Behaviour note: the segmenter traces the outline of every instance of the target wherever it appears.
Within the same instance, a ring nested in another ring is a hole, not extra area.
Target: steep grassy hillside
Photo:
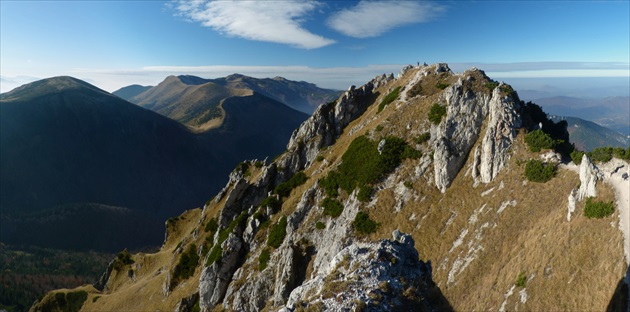
[[[523,104],[510,86],[493,81],[477,68],[455,75],[444,63],[430,66],[405,67],[398,79],[381,75],[359,88],[351,88],[335,102],[322,105],[291,137],[287,151],[268,164],[246,161],[232,172],[227,186],[201,209],[192,209],[167,224],[167,239],[158,253],[131,255],[131,261],[112,270],[104,287],[82,287],[88,293],[83,310],[142,310],[219,311],[223,309],[242,311],[279,310],[416,310],[563,310],[600,311],[619,301],[619,282],[629,266],[624,260],[618,209],[628,209],[627,203],[617,203],[613,213],[600,219],[587,218],[583,212],[585,202],[574,197],[590,184],[596,201],[615,202],[614,189],[595,174],[575,173],[575,165],[561,163],[567,157],[547,148],[533,153],[524,138],[542,121],[552,137],[566,137],[566,129],[554,126],[536,106]],[[524,174],[529,163],[538,161],[555,173],[548,182],[533,182]],[[55,294],[51,293],[37,307],[54,303]],[[409,243],[415,247],[417,254],[405,250]],[[575,213],[567,215],[571,203],[575,204]],[[403,265],[411,263],[419,272]]]
[[[196,135],[179,123],[146,109],[139,107],[79,80],[68,77],[58,77],[32,83],[2,95],[0,106],[0,204],[2,216],[2,240],[16,244],[28,243],[69,248],[92,249],[102,247],[109,251],[160,244],[160,237],[155,235],[160,223],[188,207],[198,206],[223,185],[227,175],[242,158],[263,158],[275,155],[283,150],[291,133],[307,116],[270,99],[250,96],[230,107],[229,123],[215,130]],[[121,214],[115,209],[86,209],[93,206],[85,202],[126,208],[134,212]],[[115,231],[118,236],[109,236],[96,230],[97,222],[105,222],[100,230],[105,231],[120,227],[126,230]],[[72,212],[59,206],[77,203],[84,208]],[[96,243],[100,239],[86,240],[87,236],[102,236],[104,244]],[[138,227],[133,223],[145,219],[147,227]],[[149,235],[130,235],[139,229]],[[62,240],[54,241],[62,233],[68,233]],[[81,222],[84,226],[70,226],[73,222]],[[33,225],[39,225],[40,231],[32,231]],[[73,230],[59,232],[59,227]],[[124,233],[135,237],[129,240]],[[51,212],[32,214],[44,210]]]
[[[151,86],[143,86],[135,84],[133,85],[127,86],[111,93],[125,100],[129,101],[134,97],[146,91],[151,88],[153,87]]]

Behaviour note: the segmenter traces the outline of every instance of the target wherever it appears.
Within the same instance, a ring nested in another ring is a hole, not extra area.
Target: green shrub
[[[524,272],[520,272],[517,277],[515,284],[515,286],[520,287],[525,287],[527,279],[526,273]]]
[[[249,164],[246,162],[243,161],[236,165],[236,168],[234,168],[234,171],[238,172],[242,172],[245,173],[249,168]]]
[[[586,217],[591,218],[603,218],[612,215],[614,211],[614,205],[612,201],[611,202],[595,201],[592,197],[588,197],[586,201],[584,211]]]
[[[438,83],[434,86],[437,88],[443,90],[449,86],[449,84],[445,83]]]
[[[277,197],[272,195],[266,198],[261,202],[260,207],[267,207],[271,208],[274,213],[276,213],[281,209],[282,203]]]
[[[615,148],[614,148],[612,153],[614,157],[621,159],[628,160],[630,160],[630,147],[628,147],[624,150],[623,148],[619,147]]]
[[[209,220],[204,229],[206,233],[207,232],[211,232],[212,233],[217,231],[218,227],[218,226],[217,222],[215,218],[213,218]]]
[[[495,81],[490,81],[492,82],[487,82],[485,85],[485,86],[488,90],[492,92],[495,88],[499,86],[499,83]]]
[[[255,167],[257,168],[261,168],[263,165],[264,164],[260,161],[256,161],[254,164]]]
[[[259,271],[263,271],[267,266],[267,264],[270,259],[270,253],[268,249],[266,248],[261,251],[261,252],[258,259],[259,261],[259,265],[258,267]]]
[[[122,250],[124,251],[119,252],[116,256],[113,267],[117,270],[120,271],[124,266],[129,265],[135,263],[127,249]]]
[[[332,217],[335,218],[339,217],[343,211],[344,208],[342,204],[337,200],[326,197],[322,202],[322,204],[321,204],[324,209],[323,213]]]
[[[411,189],[413,188],[413,183],[410,181],[404,181],[404,183],[403,183],[406,188]]]
[[[100,300],[100,296],[95,296],[94,298],[93,296],[92,302],[95,303],[99,298]]]
[[[536,130],[529,133],[525,136],[525,141],[528,145],[531,152],[540,152],[541,149],[553,149],[555,144],[554,140],[546,133],[541,130]]]
[[[317,229],[321,230],[325,228],[325,224],[323,222],[319,221],[318,222],[317,221],[315,225],[316,229]]]
[[[199,262],[199,257],[197,254],[197,248],[195,244],[191,244],[185,252],[181,256],[178,263],[173,270],[173,280],[183,280],[188,278],[193,275],[196,268]]]
[[[209,266],[216,262],[220,261],[222,257],[222,248],[220,244],[218,244],[213,247],[208,256],[206,262],[206,266]]]
[[[598,147],[593,150],[587,154],[592,161],[601,162],[607,162],[611,160],[612,159],[613,149],[612,147]]]
[[[243,212],[231,222],[228,227],[220,231],[219,234],[217,245],[221,245],[229,236],[230,233],[238,226],[239,226],[244,229],[247,219],[248,215],[247,212]]]
[[[282,217],[279,222],[273,225],[270,230],[267,242],[267,245],[274,248],[278,248],[283,242],[286,235],[286,231],[287,221],[286,217]]]
[[[509,94],[515,93],[514,92],[513,88],[509,85],[508,85],[505,84],[500,87],[500,91],[505,95],[511,95]]]
[[[418,144],[422,144],[428,141],[429,141],[431,136],[429,132],[425,132],[421,134],[418,137],[414,138],[414,143]]]
[[[538,182],[542,183],[546,182],[550,180],[554,177],[556,173],[556,169],[555,165],[551,164],[546,164],[539,160],[531,159],[526,163],[525,170],[525,175],[528,180],[534,182]]]
[[[320,155],[319,155],[316,157],[316,161],[319,162],[323,161],[325,159],[324,156]]]
[[[274,192],[282,197],[288,197],[291,191],[296,187],[305,183],[308,178],[303,171],[299,171],[291,177],[288,181],[278,184],[274,190]]]
[[[373,191],[373,188],[369,186],[365,185],[361,185],[359,188],[359,191],[357,195],[357,199],[363,202],[369,202],[371,199],[371,195]]]
[[[338,196],[339,187],[349,193],[353,191],[356,187],[369,186],[379,181],[388,173],[394,170],[401,162],[404,158],[419,158],[422,153],[410,147],[403,139],[393,136],[384,137],[385,143],[380,154],[377,149],[378,143],[369,139],[365,136],[360,136],[353,140],[348,148],[342,157],[342,162],[336,170],[332,171],[324,178],[320,180],[319,184],[326,191],[327,195],[334,198]]]
[[[436,125],[440,124],[442,118],[446,115],[447,111],[446,106],[441,105],[437,103],[434,103],[430,109],[428,116],[429,121]]]
[[[368,214],[361,211],[357,213],[353,222],[353,226],[358,233],[363,234],[368,234],[376,232],[379,225],[380,224],[370,219]]]
[[[576,149],[574,149],[571,153],[570,155],[572,160],[575,164],[580,165],[582,160],[583,156],[585,153],[580,151]]]
[[[422,94],[422,85],[421,81],[419,81],[407,91],[407,96],[410,98],[412,98]]]
[[[379,132],[383,130],[384,128],[384,126],[382,125],[377,125],[377,127],[375,129],[376,132]]]
[[[391,103],[396,100],[399,96],[400,91],[401,89],[400,85],[399,87],[395,88],[394,90],[384,97],[380,104],[379,105],[378,111],[379,113],[383,110],[385,106]]]
[[[84,303],[87,299],[88,295],[86,291],[78,291],[74,292],[69,292],[65,294],[65,303],[66,303],[64,307],[60,306],[61,310],[65,312],[67,311],[69,312],[80,311]]]

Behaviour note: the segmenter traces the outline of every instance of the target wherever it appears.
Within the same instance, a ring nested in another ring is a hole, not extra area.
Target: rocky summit
[[[445,63],[420,66],[407,66],[397,75],[381,75],[359,87],[352,86],[335,101],[318,106],[312,116],[293,132],[286,151],[271,161],[252,160],[243,162],[230,175],[227,185],[201,208],[190,210],[166,222],[166,236],[160,251],[150,254],[122,252],[114,259],[98,285],[51,292],[31,309],[35,311],[65,307],[72,302],[87,311],[222,311],[437,311],[460,310],[622,310],[627,306],[627,284],[624,280],[630,259],[624,259],[623,217],[628,211],[627,195],[619,195],[630,185],[620,176],[628,170],[628,161],[616,159],[616,171],[600,173],[586,155],[579,167],[571,162],[566,124],[552,123],[536,104],[522,102],[511,86],[491,79],[477,68],[454,74]],[[614,209],[595,218],[590,217],[592,202]]]

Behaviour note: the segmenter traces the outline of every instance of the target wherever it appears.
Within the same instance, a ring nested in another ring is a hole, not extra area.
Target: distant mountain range
[[[58,222],[60,217],[65,220],[114,222],[108,229],[117,228],[123,232],[131,229],[120,229],[134,225],[132,221],[118,222],[102,216],[113,211],[120,215],[121,210],[95,209],[99,205],[118,207],[131,210],[126,215],[133,219],[150,216],[160,224],[169,217],[180,214],[183,210],[201,206],[227,182],[227,175],[240,160],[273,156],[283,151],[292,132],[308,116],[264,95],[252,91],[222,100],[222,124],[214,129],[202,132],[194,132],[178,122],[124,100],[85,82],[71,77],[55,77],[34,82],[0,95],[0,201],[2,229],[2,241],[17,244],[37,242],[47,236],[47,246],[79,249],[96,248],[94,244],[86,244],[80,236],[72,243],[53,239],[59,228],[42,226],[27,239],[24,233],[43,219],[65,227],[71,226],[72,222]],[[116,250],[159,244],[159,236],[152,233],[152,240],[129,241],[119,237],[103,249]],[[68,205],[81,206],[92,213],[66,209]],[[159,230],[154,226],[147,226],[146,231]],[[46,218],[41,217],[42,211],[49,211]],[[103,233],[83,233],[83,235],[103,235]],[[181,101],[177,96],[172,96],[173,101]]]
[[[566,120],[568,125],[567,129],[569,133],[571,143],[575,144],[576,148],[583,151],[590,151],[598,147],[607,146],[620,147],[627,148],[630,144],[630,138],[618,132],[599,125],[593,122],[585,120],[580,118],[563,116],[550,115],[549,117],[555,122]]]
[[[318,105],[334,100],[339,96],[340,91],[320,88],[311,83],[291,81],[280,77],[273,78],[259,79],[237,74],[234,74],[224,78],[212,79],[206,79],[190,75],[170,76],[155,87],[129,86],[116,91],[113,94],[187,125],[199,131],[207,130],[221,124],[224,113],[221,103],[227,97],[250,95],[255,92],[280,102],[299,111],[311,114]]]
[[[532,101],[542,106],[548,114],[562,116],[571,116],[591,121],[626,135],[630,135],[630,97],[624,96],[611,97],[596,99],[591,99],[561,96],[541,98]]]

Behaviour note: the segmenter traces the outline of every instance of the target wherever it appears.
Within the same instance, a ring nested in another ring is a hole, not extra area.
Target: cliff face
[[[115,268],[102,279],[106,282],[102,291],[93,290],[83,307],[87,310],[148,309],[191,311],[197,303],[202,312],[223,308],[238,311],[368,310],[381,311],[414,309],[422,311],[484,309],[601,309],[608,301],[624,268],[619,231],[605,222],[593,222],[576,213],[569,224],[565,216],[569,193],[580,183],[577,174],[562,168],[555,178],[544,184],[527,181],[523,176],[523,162],[541,155],[529,151],[522,141],[524,106],[510,86],[492,81],[481,70],[473,69],[460,74],[453,74],[446,64],[404,68],[397,77],[382,75],[360,87],[351,87],[337,101],[322,105],[293,134],[285,152],[269,163],[255,160],[238,165],[224,189],[201,209],[192,210],[167,224],[167,236],[161,250],[157,254],[131,256],[135,263]],[[352,175],[371,165],[376,158],[381,166],[389,166],[394,158],[397,162],[392,169],[366,184],[351,181]],[[447,112],[432,122],[427,118],[435,103]],[[359,145],[365,149],[359,161],[347,155]],[[330,182],[336,172],[345,172],[347,176],[337,177],[340,186],[331,189]],[[563,287],[575,280],[589,287]],[[594,241],[594,233],[607,238]],[[586,265],[590,270],[575,270]],[[597,194],[611,194],[605,189]]]

